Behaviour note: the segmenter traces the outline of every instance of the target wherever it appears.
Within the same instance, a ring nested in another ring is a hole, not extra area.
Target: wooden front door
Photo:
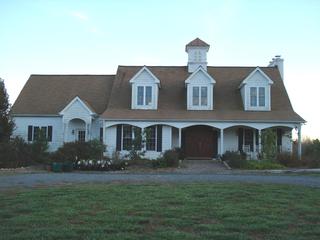
[[[194,126],[186,129],[185,130],[185,144],[184,148],[186,156],[186,157],[193,158],[212,158],[216,156],[217,154],[217,131],[210,127],[206,126]]]

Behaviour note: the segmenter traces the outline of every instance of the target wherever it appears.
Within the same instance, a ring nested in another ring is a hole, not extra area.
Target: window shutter
[[[256,146],[259,145],[259,130],[256,129],[255,132],[256,144],[255,142]]]
[[[238,133],[238,149],[241,153],[243,150],[243,128],[239,128]]]
[[[100,128],[100,142],[103,142],[103,128]]]
[[[157,125],[157,152],[162,152],[162,125]]]
[[[48,142],[52,142],[52,126],[48,126],[48,131],[47,138]]]
[[[32,141],[33,139],[32,140],[33,131],[33,127],[34,126],[30,125],[28,127],[28,141]]]
[[[116,142],[116,151],[121,151],[121,147],[122,135],[122,125],[117,125],[117,129]]]

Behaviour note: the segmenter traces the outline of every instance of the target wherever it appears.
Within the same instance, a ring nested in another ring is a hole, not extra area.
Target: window
[[[85,130],[78,130],[78,141],[81,142],[85,142],[85,138],[86,132]]]
[[[265,105],[265,88],[263,87],[259,87],[259,105],[260,107],[264,107]]]
[[[122,147],[123,145],[123,150],[131,150],[132,148],[132,126],[128,125],[123,125],[123,131],[122,129],[123,133],[122,134],[123,138],[123,142]]]
[[[45,139],[49,142],[52,142],[52,126],[35,126],[29,125],[28,128],[28,141],[30,141],[39,140],[40,138]]]
[[[193,89],[192,102],[193,106],[199,106],[199,105],[203,106],[207,106],[208,104],[208,88],[205,86],[200,87],[196,86],[197,87],[193,87]]]
[[[250,87],[250,106],[253,107],[265,107],[265,87]]]
[[[156,126],[150,126],[152,127],[148,127],[147,130],[146,146],[146,150],[149,151],[155,151],[156,149]]]
[[[103,129],[104,128],[100,127],[99,138],[100,142],[103,142]]]
[[[137,105],[140,106],[150,106],[152,103],[152,86],[138,86],[137,89]]]
[[[257,88],[255,87],[251,87],[250,90],[250,104],[252,107],[256,107],[257,105]]]

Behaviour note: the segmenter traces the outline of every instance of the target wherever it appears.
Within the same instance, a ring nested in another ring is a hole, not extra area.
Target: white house
[[[301,155],[301,126],[305,121],[293,110],[283,82],[283,60],[277,55],[267,67],[223,67],[207,66],[207,55],[210,45],[197,38],[186,45],[188,60],[187,66],[119,66],[115,75],[31,75],[13,106],[13,114],[16,125],[14,135],[23,137],[27,141],[33,141],[40,128],[46,132],[51,151],[55,150],[65,142],[76,141],[87,141],[91,139],[99,139],[106,144],[106,153],[111,154],[115,151],[125,154],[131,149],[135,128],[142,131],[148,127],[150,133],[143,148],[146,152],[146,157],[155,158],[166,150],[181,146],[188,158],[213,158],[227,151],[245,151],[254,158],[261,150],[261,131],[272,127],[277,133],[278,151],[292,151],[291,133],[293,129],[298,130],[298,151]]]

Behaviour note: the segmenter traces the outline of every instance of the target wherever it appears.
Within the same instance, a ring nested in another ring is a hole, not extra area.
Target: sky
[[[31,74],[115,74],[118,65],[174,65],[179,66],[187,64],[187,55],[184,50],[185,45],[197,36],[211,45],[208,55],[208,66],[267,66],[274,55],[281,55],[284,59],[284,81],[294,110],[307,121],[302,130],[303,137],[320,138],[319,110],[320,78],[320,0],[292,0],[245,1],[183,0],[108,0],[104,1],[90,0],[0,0],[0,77],[4,79],[12,105]]]

